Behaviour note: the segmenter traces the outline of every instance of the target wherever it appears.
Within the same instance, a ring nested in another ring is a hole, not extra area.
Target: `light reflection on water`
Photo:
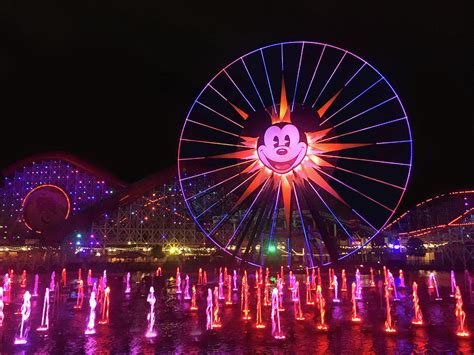
[[[133,283],[133,293],[127,297],[123,295],[121,276],[109,275],[109,284],[111,288],[110,325],[96,325],[97,334],[86,336],[84,332],[88,310],[88,302],[84,302],[84,308],[79,311],[73,309],[76,299],[65,296],[61,301],[51,303],[51,329],[43,334],[34,331],[39,324],[42,308],[42,297],[33,300],[29,339],[29,344],[22,346],[13,346],[13,340],[20,318],[12,313],[19,307],[21,295],[18,286],[14,289],[14,302],[5,307],[5,321],[0,329],[1,353],[25,354],[29,353],[108,354],[124,353],[141,354],[160,352],[188,353],[211,352],[250,352],[297,353],[301,352],[322,353],[397,353],[454,352],[473,353],[472,339],[459,339],[454,336],[454,300],[449,297],[449,273],[438,274],[438,283],[444,301],[440,302],[434,300],[434,295],[428,295],[423,273],[406,274],[406,285],[414,281],[419,282],[419,293],[426,326],[416,327],[411,326],[412,308],[410,289],[399,291],[400,302],[392,302],[392,312],[398,332],[394,335],[387,335],[382,331],[386,311],[381,307],[384,303],[380,293],[381,287],[373,289],[364,288],[364,300],[358,303],[358,311],[363,321],[359,324],[353,324],[350,320],[351,308],[350,295],[342,292],[340,304],[332,303],[332,297],[326,294],[329,331],[325,333],[317,331],[315,325],[320,315],[314,306],[303,306],[305,321],[296,321],[290,303],[282,314],[282,328],[286,335],[286,340],[278,341],[271,337],[270,309],[265,307],[263,313],[268,328],[261,330],[255,329],[253,320],[247,322],[241,319],[240,307],[237,302],[240,291],[234,294],[234,305],[221,307],[223,326],[220,330],[205,332],[205,290],[199,288],[197,297],[199,309],[197,313],[189,312],[189,302],[176,297],[172,281],[165,284],[164,279],[155,280],[158,337],[154,339],[145,339],[144,334],[147,324],[148,305],[146,301],[147,286]],[[474,332],[473,311],[464,295],[464,300],[468,330]],[[458,284],[462,284],[463,276],[458,274]],[[352,280],[354,275],[348,275],[348,285]],[[364,275],[364,285],[368,285],[367,275]],[[39,289],[44,291],[45,284],[41,284]],[[254,306],[251,302],[251,311],[255,312]],[[40,280],[48,280],[44,274]],[[251,286],[252,300],[254,290]],[[190,279],[195,280],[195,274]]]

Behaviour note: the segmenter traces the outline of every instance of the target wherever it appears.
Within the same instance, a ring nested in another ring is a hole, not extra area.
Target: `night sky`
[[[361,2],[309,1],[306,5],[291,1],[283,5],[269,2],[221,2],[217,5],[207,5],[202,1],[141,1],[105,0],[97,1],[7,0],[0,3],[0,83],[3,92],[1,106],[0,168],[35,153],[60,150],[72,153],[108,171],[127,182],[135,181],[175,163],[179,134],[187,111],[201,89],[215,73],[232,60],[263,45],[290,40],[301,40],[325,42],[347,49],[366,59],[384,74],[400,96],[407,110],[413,130],[414,148],[414,169],[402,210],[423,199],[438,193],[474,186],[473,152],[474,124],[471,106],[473,101],[472,48],[472,8],[469,1],[426,3],[418,8],[414,0],[407,7],[398,2],[376,1],[373,6],[362,6]]]

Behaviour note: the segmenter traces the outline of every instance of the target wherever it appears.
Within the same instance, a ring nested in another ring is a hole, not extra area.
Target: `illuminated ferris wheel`
[[[218,72],[199,94],[188,113],[181,135],[178,154],[179,176],[183,195],[190,213],[203,233],[225,252],[253,265],[263,265],[267,257],[277,254],[291,262],[296,254],[310,268],[342,259],[361,248],[375,236],[393,215],[404,194],[410,174],[412,159],[412,140],[408,118],[399,97],[386,79],[370,64],[351,52],[327,44],[311,42],[286,42],[260,48],[237,59]]]

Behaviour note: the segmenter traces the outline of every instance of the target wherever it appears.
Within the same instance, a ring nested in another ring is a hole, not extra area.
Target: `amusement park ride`
[[[257,49],[235,60],[218,72],[203,88],[189,110],[180,136],[177,168],[171,168],[128,185],[76,158],[62,154],[44,154],[18,163],[4,171],[5,181],[0,191],[0,243],[13,245],[25,239],[56,243],[72,239],[76,247],[135,246],[162,245],[166,251],[181,246],[206,246],[206,238],[225,253],[252,265],[264,265],[266,258],[277,252],[287,257],[288,267],[295,256],[306,266],[311,268],[341,260],[358,251],[379,234],[392,234],[405,215],[390,223],[406,190],[412,163],[412,137],[406,112],[398,95],[381,73],[365,60],[348,51],[328,44],[301,41],[280,43]],[[433,227],[437,232],[456,223],[471,223],[471,211],[468,207],[443,226]],[[467,192],[462,197],[473,195]]]

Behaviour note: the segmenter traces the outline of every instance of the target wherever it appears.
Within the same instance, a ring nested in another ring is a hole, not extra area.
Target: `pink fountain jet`
[[[15,337],[14,344],[18,345],[27,343],[27,336],[28,332],[25,328],[25,324],[28,320],[30,316],[31,312],[31,296],[29,292],[30,291],[26,291],[23,297],[23,303],[21,307],[21,321],[19,331],[17,335]]]

